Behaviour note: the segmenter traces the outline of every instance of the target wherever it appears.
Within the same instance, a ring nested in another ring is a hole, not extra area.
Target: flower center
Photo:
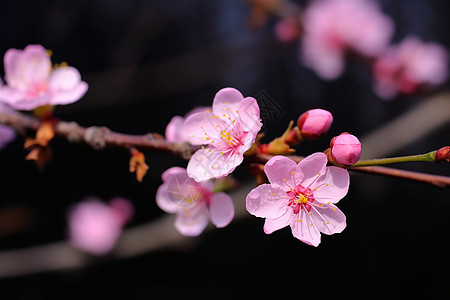
[[[295,201],[299,204],[306,204],[308,202],[308,198],[305,195],[301,194],[297,197],[300,197]]]
[[[294,189],[289,190],[287,193],[289,197],[289,200],[287,205],[291,207],[293,209],[293,213],[295,214],[299,213],[302,209],[306,209],[309,212],[311,209],[311,205],[314,201],[314,198],[311,190],[300,185],[299,185]]]
[[[48,87],[47,83],[43,82],[39,82],[39,83],[30,84],[30,85],[27,91],[27,97],[30,99],[34,99],[38,97],[42,94],[48,91]]]
[[[220,133],[220,139],[221,139],[226,142],[229,146],[235,147],[242,143],[234,136],[229,131],[225,130],[221,130]]]

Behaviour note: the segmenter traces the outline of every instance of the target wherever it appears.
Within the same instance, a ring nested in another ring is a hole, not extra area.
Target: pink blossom
[[[255,140],[257,134],[261,127],[259,106],[254,98],[250,97],[244,98],[240,92],[233,88],[223,88],[215,96],[212,107],[203,112],[195,113],[188,117],[185,122],[184,127],[190,138],[190,143],[197,145],[207,145],[195,152],[188,164],[187,169],[188,175],[198,181],[225,176],[233,171],[243,160],[243,155],[251,146]]]
[[[10,49],[6,52],[4,58],[5,74],[5,78],[7,85],[0,88],[0,101],[11,105],[14,109],[29,110],[45,105],[70,104],[78,100],[86,93],[88,87],[87,83],[83,82],[77,69],[69,66],[63,66],[53,69],[49,55],[41,45],[28,45],[24,50]]]
[[[433,43],[425,43],[414,37],[406,37],[399,45],[393,46],[386,50],[374,63],[375,91],[381,98],[388,99],[395,97],[400,93],[407,94],[415,92],[422,84],[438,85],[444,82],[448,76],[448,54],[446,49],[440,45]]]
[[[344,165],[351,165],[357,162],[361,156],[362,148],[361,144],[357,137],[345,132],[335,137],[330,142],[331,153],[331,157],[337,162]]]
[[[197,107],[188,113],[185,117],[177,116],[172,117],[172,118],[166,127],[165,132],[165,137],[167,141],[175,143],[189,142],[189,137],[184,128],[184,123],[187,118],[194,113],[203,112],[210,108],[204,107]]]
[[[89,197],[70,209],[69,214],[69,236],[73,245],[78,248],[96,255],[104,255],[111,251],[120,235],[122,231],[122,226],[130,219],[133,209],[128,200],[121,198],[116,198],[111,201],[111,205],[106,204],[96,197]]]
[[[230,223],[234,216],[234,205],[231,197],[222,192],[214,194],[212,182],[208,180],[207,181],[197,182],[188,176],[186,169],[177,167],[172,167],[164,172],[162,175],[163,184],[158,188],[156,196],[156,202],[161,209],[168,213],[176,213],[175,228],[182,234],[186,236],[197,236],[202,233],[210,220],[218,229],[226,226]]]
[[[321,240],[320,232],[327,234],[341,233],[346,226],[346,216],[334,205],[347,194],[349,183],[349,173],[344,169],[332,166],[327,168],[327,156],[322,153],[314,153],[297,164],[290,159],[283,156],[275,156],[266,163],[264,170],[271,184],[263,184],[254,189],[246,197],[246,207],[248,212],[258,217],[266,218],[263,231],[268,234],[285,227],[289,224],[294,237],[310,245],[318,246]]]
[[[365,56],[375,56],[386,48],[393,32],[393,22],[379,10],[376,3],[368,0],[314,0],[307,8],[303,16],[304,34],[302,46],[302,55],[305,64],[317,72],[319,76],[325,79],[335,79],[341,74],[344,68],[344,60],[345,52],[349,50],[353,51]]]
[[[331,126],[333,121],[333,116],[329,111],[321,109],[312,109],[302,114],[298,119],[297,124],[302,136],[303,137],[310,140],[314,140],[318,139],[322,137],[327,133]]]

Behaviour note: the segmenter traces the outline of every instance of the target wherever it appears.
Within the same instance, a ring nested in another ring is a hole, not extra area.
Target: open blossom
[[[302,41],[302,54],[304,63],[309,67],[316,71],[319,76],[325,79],[335,79],[341,74],[344,68],[344,56],[346,51],[350,50],[366,56],[376,56],[386,48],[393,32],[393,22],[381,12],[374,1],[366,0],[314,0],[307,8],[304,14],[303,22],[304,28],[304,37]]]
[[[386,50],[375,62],[373,67],[375,82],[375,91],[381,98],[388,99],[395,97],[399,93],[407,94],[415,92],[422,84],[438,85],[444,82],[448,76],[448,54],[445,48],[435,43],[425,43],[414,37],[406,37],[399,45],[393,46]]]
[[[186,169],[178,167],[172,167],[164,172],[162,175],[163,184],[158,188],[156,196],[156,202],[161,209],[168,213],[173,213],[177,214],[175,224],[176,229],[182,234],[188,236],[197,236],[202,233],[210,220],[216,227],[221,228],[226,226],[230,223],[234,216],[234,205],[231,197],[222,192],[214,194],[212,182],[208,180],[207,181],[197,182],[188,176]]]
[[[249,212],[258,217],[266,218],[263,231],[268,234],[290,225],[293,236],[309,245],[318,246],[321,240],[321,232],[327,234],[340,233],[346,226],[346,216],[334,205],[347,194],[349,185],[349,173],[344,169],[332,166],[327,168],[327,156],[322,153],[314,153],[297,164],[290,159],[283,156],[275,156],[267,162],[264,169],[270,183],[261,185],[251,191],[246,198],[246,207]]]
[[[96,255],[104,255],[111,251],[120,235],[124,224],[129,221],[133,213],[133,208],[128,200],[121,198],[115,198],[110,201],[109,205],[104,203],[99,199],[95,197],[89,197],[70,209],[69,214],[69,234],[72,244],[78,248]]]
[[[187,169],[188,175],[197,181],[222,177],[232,172],[243,160],[243,155],[251,146],[255,140],[256,136],[262,125],[260,121],[260,111],[256,100],[251,97],[244,98],[240,92],[233,88],[223,88],[215,96],[212,107],[202,112],[194,113],[186,119],[184,126],[186,132],[189,136],[189,142],[195,145],[205,145],[192,156],[188,164]]]
[[[86,82],[81,81],[81,76],[77,69],[69,66],[62,65],[52,70],[50,57],[46,50],[40,45],[29,45],[24,50],[10,49],[6,52],[4,57],[5,77],[7,85],[0,87],[0,101],[6,103],[19,110],[30,110],[40,106],[46,105],[69,104],[79,100],[86,93],[88,86]]]

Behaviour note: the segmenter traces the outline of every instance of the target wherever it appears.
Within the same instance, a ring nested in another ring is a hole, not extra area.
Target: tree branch
[[[84,143],[98,150],[108,147],[115,147],[127,149],[135,148],[141,150],[153,150],[165,152],[181,157],[188,160],[198,148],[187,143],[172,143],[167,141],[159,134],[152,133],[141,135],[133,135],[114,132],[106,127],[83,127],[74,122],[59,121],[55,125],[55,134],[60,137],[65,138],[71,142]],[[442,188],[446,188],[450,187],[450,177],[428,174],[378,166],[367,166],[365,167],[348,167],[347,170],[363,173],[375,174],[411,180],[430,184]],[[41,126],[42,122],[32,116],[15,111],[8,112],[0,112],[0,123],[8,125],[23,134],[28,131],[35,131]],[[274,155],[264,154],[258,154],[246,157],[245,163],[251,163],[253,162],[265,164]],[[299,156],[287,156],[296,162],[300,162],[305,157]]]

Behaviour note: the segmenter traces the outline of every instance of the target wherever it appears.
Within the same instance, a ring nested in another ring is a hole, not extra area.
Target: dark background
[[[299,43],[282,44],[274,37],[273,28],[277,19],[272,17],[263,27],[256,30],[248,27],[249,4],[238,0],[193,0],[125,1],[113,0],[31,1],[1,1],[0,6],[0,54],[11,48],[23,49],[27,44],[40,44],[53,51],[52,62],[66,61],[77,68],[90,86],[87,95],[79,102],[54,110],[57,117],[86,126],[106,126],[115,131],[134,134],[162,132],[173,115],[183,115],[196,106],[211,104],[213,96],[222,87],[233,86],[247,96],[255,96],[263,90],[282,110],[283,116],[263,121],[268,140],[282,133],[290,119],[296,119],[305,110],[319,107],[330,110],[334,116],[334,125],[325,140],[298,146],[298,154],[305,155],[328,148],[329,138],[344,131],[363,136],[421,102],[422,96],[403,97],[390,102],[381,101],[372,91],[370,70],[359,63],[350,61],[343,76],[332,82],[324,82],[298,62]],[[347,227],[342,234],[322,237],[322,244],[317,248],[306,245],[292,237],[288,228],[266,236],[262,230],[263,220],[252,217],[196,238],[197,244],[186,251],[171,249],[151,253],[130,259],[97,258],[92,265],[77,271],[55,272],[0,279],[0,299],[113,299],[206,298],[235,299],[285,294],[300,297],[328,298],[339,295],[392,298],[409,295],[425,298],[447,298],[450,294],[449,258],[450,244],[450,191],[416,183],[368,175],[352,175],[350,193],[338,204],[347,217]],[[153,152],[146,153],[150,171],[140,184],[128,170],[129,153],[121,149],[98,151],[57,138],[52,141],[53,159],[44,172],[38,171],[33,163],[24,161],[23,141],[20,137],[0,153],[1,183],[0,212],[18,211],[22,225],[13,230],[0,230],[0,250],[9,250],[45,244],[66,238],[66,210],[87,195],[96,195],[106,200],[114,196],[126,196],[133,202],[136,212],[130,228],[163,215],[153,200],[163,170],[174,165],[185,166],[186,162],[165,154]],[[411,34],[450,47],[450,6],[447,0],[382,0],[381,7],[396,23],[394,43]],[[450,144],[448,125],[390,156],[422,153]],[[449,166],[420,163],[398,167],[450,176]],[[241,181],[253,181],[245,169],[236,174]]]

